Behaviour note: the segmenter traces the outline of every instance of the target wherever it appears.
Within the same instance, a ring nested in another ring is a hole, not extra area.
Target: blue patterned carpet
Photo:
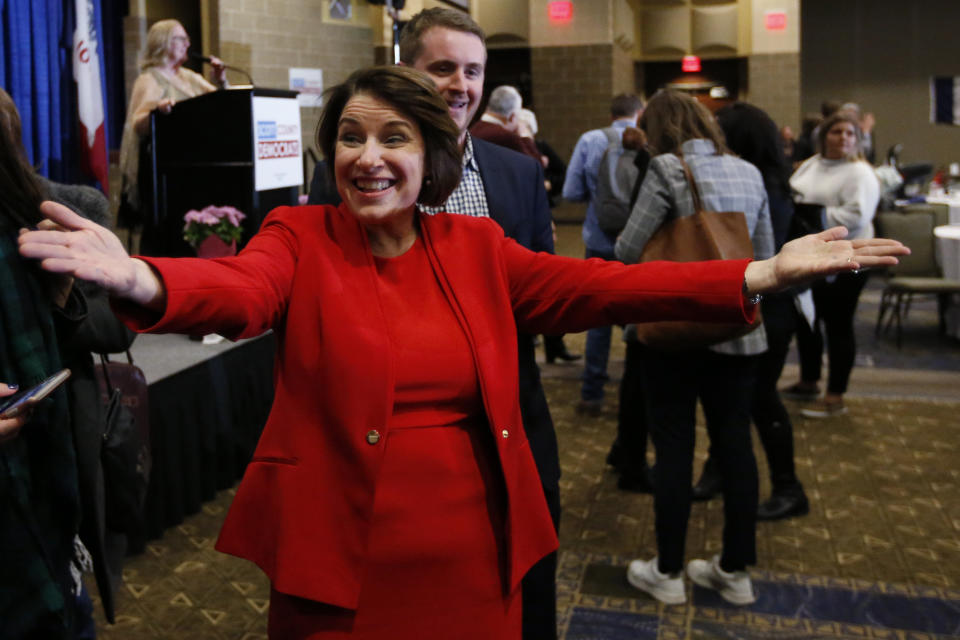
[[[619,640],[703,638],[726,638],[743,640],[854,638],[929,640],[960,637],[960,591],[945,589],[812,576],[755,570],[751,572],[759,601],[748,607],[736,607],[724,601],[715,592],[693,586],[687,605],[665,606],[632,589],[624,579],[628,558],[589,553],[562,553],[559,580],[562,622],[566,640]]]

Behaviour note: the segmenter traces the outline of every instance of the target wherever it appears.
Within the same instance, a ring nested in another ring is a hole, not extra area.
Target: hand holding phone
[[[4,419],[0,418],[0,447],[6,442],[15,438],[25,421],[24,416],[11,419]],[[4,383],[0,383],[0,402],[9,395],[16,393],[17,389]]]
[[[69,378],[71,373],[69,369],[63,369],[34,387],[16,393],[0,400],[0,419],[12,419],[24,413],[42,400]]]

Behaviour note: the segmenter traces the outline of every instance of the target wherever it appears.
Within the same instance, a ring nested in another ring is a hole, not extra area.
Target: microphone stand
[[[224,64],[225,69],[234,71],[242,74],[247,77],[248,82],[251,86],[254,85],[254,82],[251,75],[245,70],[231,65]]]
[[[253,86],[254,82],[251,75],[246,70],[230,65],[223,63],[224,69],[234,71],[243,74],[247,79],[250,85]],[[189,52],[188,57],[195,60],[198,60],[204,63],[211,64],[211,57],[205,55]]]

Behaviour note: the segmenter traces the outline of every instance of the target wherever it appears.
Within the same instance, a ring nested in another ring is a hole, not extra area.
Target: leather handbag
[[[100,354],[101,364],[99,379],[101,395],[105,405],[105,421],[101,454],[105,492],[105,516],[108,529],[129,534],[139,534],[143,528],[143,511],[151,470],[150,438],[147,405],[147,384],[143,372],[133,364],[132,355],[127,351],[128,363],[108,361],[106,355]]]
[[[753,248],[744,212],[715,212],[705,210],[695,181],[687,163],[680,158],[693,199],[694,215],[676,218],[662,224],[649,240],[641,254],[640,262],[661,261],[685,262],[753,258]],[[665,321],[636,324],[636,339],[649,347],[664,351],[685,350],[707,347],[743,336],[757,328],[762,321],[759,308],[753,324],[676,321]]]

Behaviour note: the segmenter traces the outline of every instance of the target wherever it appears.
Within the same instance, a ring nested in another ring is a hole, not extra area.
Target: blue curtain
[[[66,0],[0,0],[0,17],[2,21],[0,32],[0,83],[16,102],[23,124],[23,141],[30,160],[42,174],[57,180],[63,180],[64,156],[62,115],[63,75],[69,76],[70,37],[63,31]]]

